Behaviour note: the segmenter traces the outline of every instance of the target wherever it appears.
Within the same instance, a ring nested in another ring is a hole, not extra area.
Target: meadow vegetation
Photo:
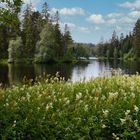
[[[122,140],[132,140],[139,139],[140,135],[140,110],[139,112],[140,104],[140,75],[128,76],[127,75],[121,76],[105,77],[93,79],[89,81],[82,81],[74,83],[70,81],[66,81],[57,74],[55,77],[39,78],[42,80],[36,80],[35,84],[32,84],[32,80],[27,84],[20,86],[14,86],[10,88],[0,89],[0,139],[4,140],[9,139],[29,139],[27,140],[34,139],[41,140],[46,139],[53,140],[57,139],[68,140],[107,140],[111,139]]]

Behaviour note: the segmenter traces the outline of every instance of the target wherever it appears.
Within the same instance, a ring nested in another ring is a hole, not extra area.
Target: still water
[[[109,61],[103,61],[95,59],[93,60],[88,61],[90,62],[81,62],[77,64],[73,65],[69,64],[42,64],[44,65],[36,64],[16,64],[0,65],[0,83],[3,83],[3,85],[10,85],[22,83],[24,77],[26,77],[29,79],[33,79],[38,76],[45,74],[43,73],[54,75],[57,73],[55,72],[60,72],[60,75],[66,79],[70,79],[74,82],[84,78],[87,80],[91,78],[91,77],[108,76],[111,74],[110,71],[113,67],[113,69],[118,69],[118,68],[122,69],[122,72],[126,74],[136,74],[136,72],[140,72],[140,62],[130,62],[114,61],[115,60]]]

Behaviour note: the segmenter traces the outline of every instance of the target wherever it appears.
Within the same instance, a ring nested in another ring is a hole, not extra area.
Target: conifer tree
[[[63,40],[62,36],[63,37],[61,32],[60,29],[59,21],[60,17],[59,18],[59,13],[58,10],[55,14],[54,19],[55,24],[54,27],[54,33],[55,45],[55,49],[57,58],[63,57],[64,55],[64,51]]]
[[[73,42],[69,29],[67,24],[65,24],[64,32],[63,39],[64,44],[63,42],[64,46],[64,51],[65,53],[68,48]]]
[[[138,19],[135,25],[133,33],[134,35],[134,39],[135,53],[136,57],[140,57],[140,19]]]

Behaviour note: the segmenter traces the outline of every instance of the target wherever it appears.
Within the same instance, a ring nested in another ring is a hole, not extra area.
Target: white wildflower
[[[128,116],[130,112],[130,110],[128,110],[125,112],[125,116]]]
[[[82,93],[80,91],[76,96],[76,100],[78,100],[82,97]]]
[[[16,125],[16,120],[15,120],[12,127],[15,127]]]
[[[49,109],[49,105],[46,106],[46,111],[50,110]]]
[[[116,99],[118,96],[118,92],[112,93],[110,91],[109,95],[109,99]]]
[[[29,95],[31,94],[27,93],[27,100],[29,101],[31,96]]]
[[[70,101],[68,100],[64,103],[67,105],[69,105]]]
[[[124,93],[122,92],[124,96],[125,98],[127,94],[125,91]]]
[[[138,120],[134,120],[134,126],[137,127],[138,127]]]
[[[103,124],[102,127],[103,129],[106,128],[106,125]]]
[[[114,133],[112,133],[112,135],[114,139],[119,140],[120,138]]]
[[[54,106],[52,106],[52,103],[51,103],[49,105],[48,103],[46,107],[46,111],[47,111]]]
[[[121,123],[121,125],[124,125],[126,121],[126,119],[120,119]]]
[[[88,105],[85,105],[85,106],[84,110],[87,111],[88,111]]]
[[[108,116],[109,111],[107,110],[103,110],[103,114],[105,118]]]
[[[101,98],[101,100],[105,100],[106,98],[107,97],[103,95]]]
[[[91,96],[89,96],[89,100],[93,100],[93,97]]]
[[[139,109],[135,104],[134,109],[137,114],[139,111]]]
[[[97,96],[96,98],[95,96],[94,101],[97,102],[99,98]]]
[[[131,98],[134,99],[135,99],[135,94],[133,93],[131,93]]]

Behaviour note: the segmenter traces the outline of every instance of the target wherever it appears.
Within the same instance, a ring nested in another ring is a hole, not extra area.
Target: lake
[[[112,61],[104,60],[92,59],[88,61],[90,62],[81,62],[77,64],[71,65],[73,64],[16,64],[0,65],[0,83],[3,83],[3,85],[7,85],[8,86],[17,84],[22,83],[24,77],[27,77],[27,79],[33,79],[38,76],[45,74],[43,73],[48,74],[55,75],[57,71],[61,73],[59,74],[67,80],[69,79],[73,81],[73,82],[78,81],[83,78],[87,80],[91,78],[91,77],[95,77],[110,76],[111,74],[110,70],[113,68],[114,69],[118,69],[120,68],[124,74],[136,74],[136,72],[140,72],[140,62],[127,62],[111,60]]]

